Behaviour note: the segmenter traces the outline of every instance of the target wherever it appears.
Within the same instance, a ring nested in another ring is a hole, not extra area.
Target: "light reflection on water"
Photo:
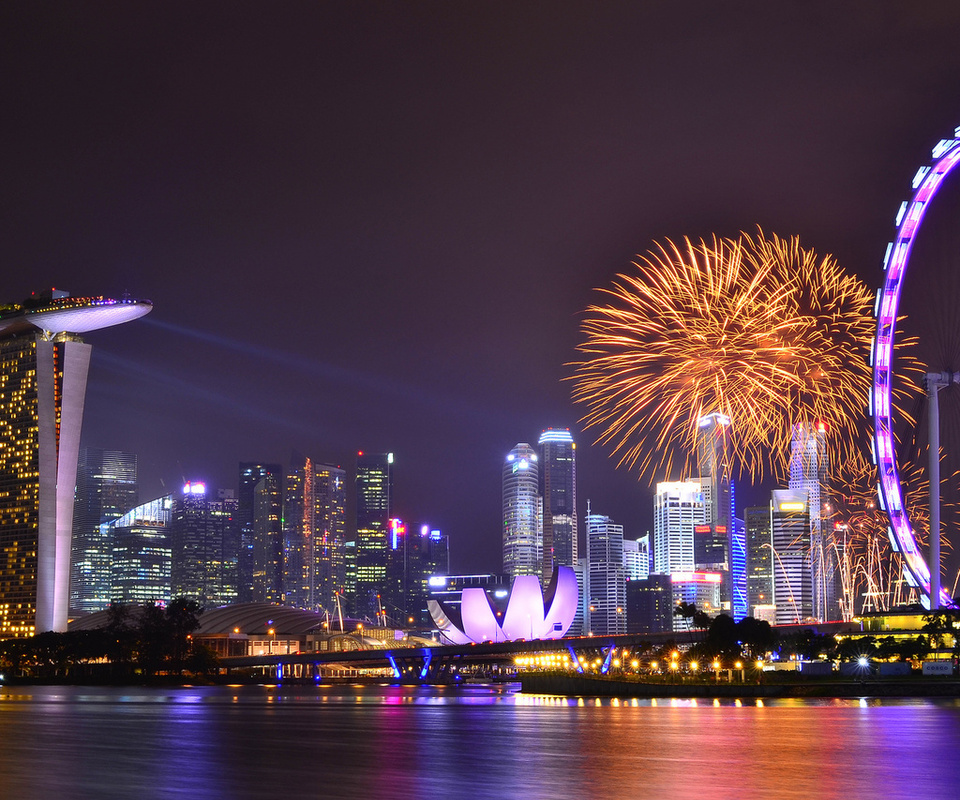
[[[321,687],[225,686],[152,689],[69,687],[0,687],[0,798],[246,798],[619,797],[720,798],[762,793],[774,797],[950,796],[960,738],[960,701],[630,699],[564,698],[515,694],[512,687]]]

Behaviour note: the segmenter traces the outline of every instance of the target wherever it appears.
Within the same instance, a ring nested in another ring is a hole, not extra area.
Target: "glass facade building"
[[[751,616],[757,606],[768,606],[773,604],[773,556],[771,534],[771,510],[769,506],[746,508],[744,512],[748,561],[748,598]]]
[[[238,564],[238,602],[282,602],[283,549],[282,526],[282,484],[283,470],[281,464],[271,463],[241,462],[239,468],[237,519],[240,532],[240,550]]]
[[[118,518],[138,505],[137,455],[125,452],[86,447],[80,451],[73,525],[70,589],[70,614],[91,613],[108,607],[113,596],[111,570],[113,555],[113,541],[110,528],[103,525]]]
[[[695,570],[695,526],[707,525],[707,509],[700,481],[663,482],[657,483],[654,504],[653,559],[653,572],[657,574],[671,574],[675,572],[687,572]]]
[[[506,457],[502,468],[503,562],[503,572],[512,578],[521,575],[534,575],[539,577],[541,573],[543,543],[541,526],[542,506],[539,491],[539,455],[528,443],[518,443]]]
[[[773,592],[776,609],[776,625],[800,624],[813,617],[813,586],[811,564],[811,532],[808,496],[806,490],[773,490],[771,504],[771,537],[773,553]]]
[[[543,507],[542,530],[542,558],[541,579],[542,585],[547,585],[552,576],[554,566],[576,566],[578,558],[576,446],[569,429],[545,429],[539,439],[539,481]]]
[[[607,516],[591,513],[588,502],[586,526],[589,572],[588,584],[589,598],[588,632],[595,635],[610,635],[626,633],[626,573],[624,563],[623,526],[615,523]]]
[[[811,423],[798,423],[793,426],[789,472],[789,486],[790,490],[805,491],[807,495],[809,514],[813,603],[812,617],[823,620],[839,619],[839,573],[832,531],[827,524],[829,516],[829,461],[827,447],[827,427],[823,422]]]
[[[124,604],[167,603],[171,596],[171,547],[169,535],[173,504],[173,496],[167,495],[136,507],[115,520],[101,526],[104,538],[112,541],[111,585],[111,601]]]
[[[208,491],[205,484],[200,482],[187,482],[180,494],[174,494],[170,537],[172,553],[171,576],[171,592],[174,597],[183,596],[196,601],[206,609],[236,602],[238,590],[238,562],[240,543],[240,534],[237,519],[237,501],[231,490]]]
[[[379,610],[377,595],[386,581],[388,554],[388,521],[392,515],[393,473],[394,453],[373,454],[360,452],[357,459],[356,492],[356,517],[357,523],[355,544],[356,573],[355,584],[355,604],[358,615],[375,615]]]

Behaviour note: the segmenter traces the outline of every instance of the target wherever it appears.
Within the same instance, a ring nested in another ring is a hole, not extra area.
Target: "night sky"
[[[871,1],[846,3],[618,2],[4,3],[0,12],[2,121],[1,298],[12,302],[51,285],[79,295],[128,293],[156,304],[144,320],[88,335],[94,349],[83,442],[139,453],[144,500],[193,478],[235,488],[239,460],[289,461],[293,450],[352,469],[356,450],[395,452],[395,511],[409,521],[429,521],[451,535],[455,571],[500,570],[500,463],[510,448],[550,426],[572,427],[579,442],[579,503],[616,518],[634,538],[650,527],[652,489],[621,470],[580,429],[568,382],[583,307],[654,240],[764,228],[834,256],[874,287],[898,206],[933,145],[960,124],[960,3]],[[928,219],[906,284],[941,362],[957,358],[956,277],[960,190],[954,177]],[[941,412],[954,427],[958,403]]]

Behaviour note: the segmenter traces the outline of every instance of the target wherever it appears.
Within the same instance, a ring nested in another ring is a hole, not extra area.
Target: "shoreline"
[[[837,698],[890,697],[919,698],[960,697],[960,678],[910,678],[898,680],[871,678],[859,680],[814,680],[792,683],[739,683],[735,684],[681,683],[672,684],[631,681],[574,675],[538,674],[531,673],[518,676],[522,693],[579,697],[662,698]]]

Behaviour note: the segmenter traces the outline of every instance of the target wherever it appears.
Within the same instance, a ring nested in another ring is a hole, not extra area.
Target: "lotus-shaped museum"
[[[494,604],[483,588],[466,588],[461,593],[461,603],[459,609],[449,607],[435,600],[428,600],[428,609],[445,643],[460,644],[508,641],[518,639],[546,639],[563,637],[572,624],[577,609],[579,594],[575,572],[571,567],[555,567],[550,584],[545,592],[541,590],[540,580],[535,576],[517,576],[514,580],[506,607],[501,620]]]

